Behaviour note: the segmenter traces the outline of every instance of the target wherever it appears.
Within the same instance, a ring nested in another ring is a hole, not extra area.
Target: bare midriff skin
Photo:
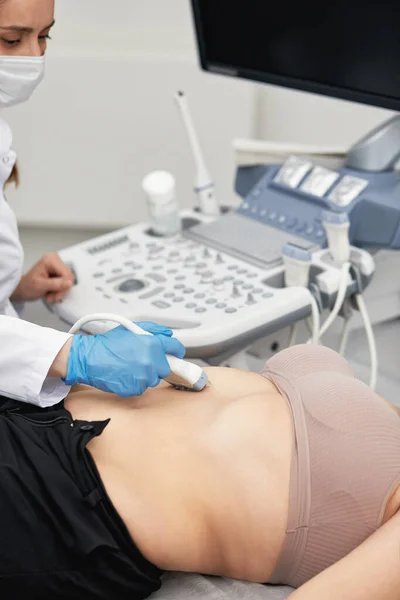
[[[92,440],[88,447],[94,459],[108,494],[136,544],[147,559],[162,569],[199,572],[259,582],[267,582],[277,563],[285,535],[288,512],[293,429],[290,407],[272,383],[258,374],[220,368],[209,368],[207,372],[211,384],[201,393],[176,391],[165,383],[147,392],[142,397],[124,400],[92,389],[75,387],[64,402],[74,419],[94,421],[111,418],[111,422],[100,436]],[[385,515],[386,521],[396,512],[400,504],[400,496],[397,488],[389,499]]]

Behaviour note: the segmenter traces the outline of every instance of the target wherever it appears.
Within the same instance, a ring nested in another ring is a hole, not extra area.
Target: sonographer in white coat
[[[70,290],[74,280],[73,274],[56,253],[46,255],[26,274],[22,276],[23,250],[19,239],[16,218],[6,199],[5,190],[7,183],[18,181],[16,155],[12,148],[12,133],[6,122],[1,119],[0,124],[0,395],[42,406],[54,405],[66,396],[72,384],[81,383],[124,396],[139,395],[149,387],[155,386],[170,373],[166,353],[183,358],[185,350],[169,329],[150,323],[140,323],[141,327],[154,335],[138,336],[121,327],[99,336],[73,336],[23,321],[19,317],[24,302],[45,298],[49,301],[58,301]],[[54,0],[0,0],[0,103],[1,117],[5,117],[3,109],[28,100],[44,76],[45,62],[44,58],[50,31],[54,23]]]

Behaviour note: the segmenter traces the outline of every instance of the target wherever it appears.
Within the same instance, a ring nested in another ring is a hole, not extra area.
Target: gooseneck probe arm
[[[196,171],[195,180],[195,191],[197,196],[199,208],[204,215],[213,216],[219,216],[220,210],[215,193],[215,184],[210,175],[206,165],[204,157],[190,112],[186,96],[183,91],[178,91],[176,95],[176,103],[183,122],[194,158]]]

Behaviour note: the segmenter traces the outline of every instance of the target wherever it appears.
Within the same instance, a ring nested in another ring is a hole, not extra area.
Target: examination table
[[[169,573],[164,576],[162,589],[151,596],[151,600],[267,600],[285,600],[293,590],[291,588],[283,586],[265,586],[253,583],[241,582],[223,578],[203,576],[194,574]]]

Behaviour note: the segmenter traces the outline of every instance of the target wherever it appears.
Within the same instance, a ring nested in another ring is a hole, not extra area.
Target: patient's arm
[[[289,600],[398,600],[400,596],[400,512],[396,515],[349,555],[308,582],[289,596]]]

